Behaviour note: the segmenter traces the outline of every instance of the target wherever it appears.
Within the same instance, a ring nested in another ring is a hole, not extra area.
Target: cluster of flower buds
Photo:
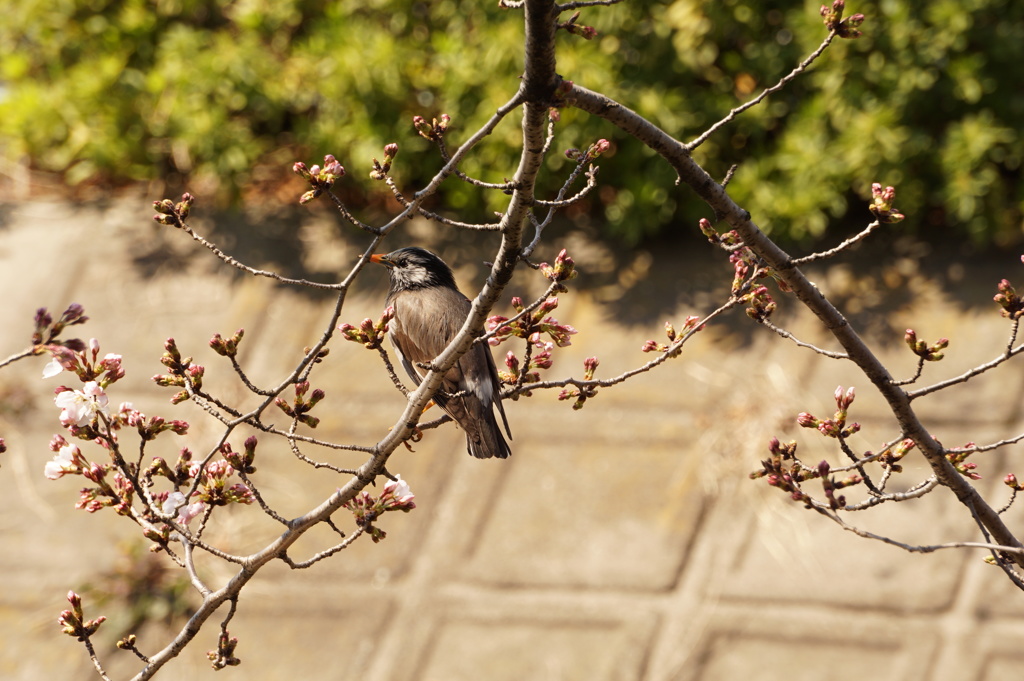
[[[572,408],[576,410],[582,409],[587,399],[596,396],[598,389],[593,386],[584,386],[576,388],[565,388],[559,393],[558,400],[563,401],[576,398]],[[598,358],[594,357],[589,357],[584,360],[584,381],[592,381],[595,371],[599,364]]]
[[[1021,490],[1022,488],[1015,474],[1011,473],[1005,476],[1003,483],[1008,486],[1016,492]]]
[[[99,356],[100,348],[98,340],[92,338],[87,347],[83,343],[80,349],[73,349],[65,345],[52,345],[45,346],[52,356],[51,362],[46,365],[42,373],[42,378],[50,378],[66,371],[73,372],[83,383],[95,382],[104,388],[121,379],[125,375],[122,366],[122,356],[108,352],[101,360]]]
[[[450,116],[446,113],[442,113],[439,119],[435,118],[428,124],[424,118],[418,115],[413,117],[413,125],[419,135],[424,138],[431,141],[440,141],[447,132],[451,122]]]
[[[242,483],[231,483],[231,477],[238,471],[248,474],[256,471],[253,465],[257,440],[253,436],[245,441],[243,453],[234,452],[229,442],[219,448],[223,458],[212,461],[204,465],[194,460],[192,452],[184,447],[173,470],[162,458],[156,457],[141,477],[150,485],[154,476],[166,477],[175,487],[175,491],[163,491],[153,495],[154,501],[159,504],[164,515],[173,517],[182,525],[186,525],[213,506],[222,506],[235,503],[250,504],[255,500],[251,489]],[[171,530],[166,527],[159,531],[146,531],[145,536],[160,545],[165,544]],[[199,482],[190,500],[177,488],[191,486],[195,482]]]
[[[386,533],[373,524],[379,516],[386,512],[393,511],[409,512],[416,507],[414,501],[415,496],[412,492],[407,482],[399,475],[393,480],[389,480],[383,487],[382,494],[378,497],[374,497],[364,490],[351,500],[344,504],[344,508],[352,512],[357,525],[369,534],[375,544],[386,537]]]
[[[553,266],[544,261],[539,265],[539,270],[543,276],[554,283],[558,284],[553,290],[557,292],[564,292],[568,289],[561,283],[578,277],[578,272],[575,268],[575,263],[572,257],[568,255],[566,249],[562,249],[556,257]]]
[[[101,624],[107,619],[103,615],[93,620],[85,620],[82,605],[81,597],[73,591],[68,591],[67,599],[71,605],[71,609],[62,611],[58,619],[58,623],[62,628],[63,633],[84,642],[97,631]]]
[[[225,629],[221,631],[218,640],[218,646],[216,650],[208,651],[207,656],[211,662],[211,666],[216,670],[222,669],[228,666],[236,666],[240,664],[241,660],[235,656],[235,651],[239,642],[237,637],[231,637],[228,631]]]
[[[309,183],[312,188],[300,197],[300,204],[305,204],[315,199],[332,186],[335,182],[347,173],[344,168],[333,155],[328,154],[324,158],[323,166],[315,165],[308,168],[304,162],[296,162],[293,166],[293,171]]]
[[[551,368],[553,362],[552,351],[554,343],[546,343],[543,349],[535,355],[531,355],[529,364],[522,368],[520,361],[514,352],[508,351],[505,358],[505,365],[509,371],[499,371],[499,378],[503,384],[516,385],[520,383],[531,383],[540,381],[540,375],[538,370]],[[515,401],[520,395],[530,397],[533,391],[526,391],[512,396]]]
[[[36,312],[34,319],[35,327],[32,337],[32,345],[37,347],[37,352],[41,352],[45,349],[53,351],[51,346],[63,346],[73,350],[79,351],[84,349],[85,345],[80,339],[70,339],[59,342],[58,337],[66,327],[85,323],[89,318],[85,316],[83,306],[73,302],[63,313],[55,323],[46,308],[39,308]]]
[[[255,436],[251,436],[243,442],[243,452],[234,452],[229,442],[221,446],[222,453],[226,461],[237,470],[247,475],[257,472],[253,464],[255,455],[255,451],[258,441]]]
[[[135,409],[131,403],[123,403],[112,422],[116,427],[127,426],[136,428],[142,441],[150,441],[156,438],[159,434],[169,431],[179,435],[184,435],[188,431],[189,423],[181,420],[168,420],[159,416],[147,417],[141,412]]]
[[[785,492],[795,501],[803,502],[807,508],[813,507],[812,498],[800,488],[803,481],[821,478],[824,492],[831,509],[835,510],[846,505],[845,497],[835,495],[836,491],[862,482],[862,478],[854,474],[840,481],[830,477],[831,468],[827,461],[823,461],[813,468],[809,468],[801,464],[796,457],[797,444],[793,441],[783,445],[777,438],[772,438],[769,443],[769,458],[761,461],[762,468],[750,474],[751,479],[765,478],[768,484]]]
[[[902,472],[902,466],[899,462],[905,457],[908,452],[916,446],[913,440],[907,438],[902,440],[894,446],[887,448],[880,453],[877,459],[882,466],[889,468],[892,472],[897,473]]]
[[[75,507],[93,514],[105,507],[113,507],[119,515],[130,515],[135,490],[133,484],[111,464],[102,465],[92,462],[82,469],[80,474],[89,481],[95,483],[96,487],[88,487],[81,489],[79,499]],[[109,481],[107,477],[110,472],[114,472]]]
[[[993,300],[1003,308],[1001,314],[1005,317],[1015,320],[1019,319],[1024,313],[1024,301],[1016,294],[1015,290],[1008,280],[1004,279],[997,285],[998,293],[994,296]]]
[[[490,345],[496,346],[512,337],[523,338],[535,346],[544,350],[550,350],[552,341],[556,347],[566,347],[572,344],[570,336],[577,333],[576,329],[569,325],[561,324],[554,318],[546,315],[558,306],[558,297],[549,297],[531,312],[511,321],[507,317],[496,315],[489,317],[487,321],[488,332],[495,333],[488,341]],[[511,302],[518,313],[523,313],[525,309],[520,298],[514,297]],[[543,334],[551,337],[551,342],[542,339]]]
[[[977,464],[966,460],[974,453],[975,442],[968,442],[960,449],[963,451],[950,451],[946,453],[946,458],[960,474],[972,480],[977,480],[981,479],[981,475],[976,472]]]
[[[174,405],[187,400],[191,397],[187,386],[191,386],[192,391],[201,389],[205,368],[200,365],[193,365],[191,357],[183,358],[180,353],[173,338],[168,338],[164,345],[165,351],[161,357],[160,362],[170,370],[170,374],[159,374],[151,377],[155,383],[163,387],[178,387],[185,388],[170,399]]]
[[[766,478],[768,484],[789,494],[794,501],[803,501],[810,506],[809,497],[800,489],[800,483],[807,479],[815,477],[815,473],[801,466],[796,459],[797,442],[792,441],[786,444],[781,443],[777,438],[772,438],[769,443],[769,458],[761,461],[761,469],[750,473],[750,479]]]
[[[119,650],[137,651],[136,645],[137,639],[136,634],[128,634],[117,641],[115,645]]]
[[[204,466],[195,462],[190,469],[190,477],[199,481],[199,486],[196,496],[198,501],[211,506],[223,506],[234,503],[251,504],[254,500],[253,492],[244,484],[239,483],[228,484],[235,471],[234,467],[223,458],[209,462]]]
[[[210,347],[219,355],[227,357],[235,357],[237,354],[238,346],[244,335],[244,329],[240,328],[230,338],[224,339],[219,333],[214,335],[209,342]]]
[[[336,327],[342,337],[349,341],[361,343],[368,349],[378,349],[387,334],[390,322],[394,317],[394,306],[389,306],[384,311],[379,320],[375,322],[368,318],[364,319],[358,328],[346,322]]]
[[[111,429],[119,428],[123,423],[119,417],[112,420],[109,409],[109,399],[105,388],[125,376],[120,355],[109,353],[99,359],[100,346],[96,339],[92,339],[87,347],[77,351],[65,346],[51,345],[46,346],[53,355],[52,361],[46,365],[42,374],[43,378],[53,377],[67,371],[74,373],[84,385],[79,390],[62,385],[55,389],[54,403],[61,410],[59,418],[62,425],[74,436],[81,439],[105,442],[114,437]]]
[[[745,310],[746,314],[754,320],[761,321],[768,319],[775,310],[777,305],[768,291],[767,287],[763,286],[757,286],[740,298],[741,302],[749,303],[750,306]]]
[[[153,206],[157,213],[152,219],[161,224],[174,226],[179,228],[183,226],[190,213],[190,209],[195,199],[193,195],[187,192],[182,195],[180,202],[176,203],[170,199],[165,199],[153,202]]]
[[[160,476],[167,479],[176,486],[182,486],[188,483],[191,478],[191,472],[193,464],[193,454],[187,447],[183,447],[180,451],[178,459],[173,470],[162,457],[154,457],[150,465],[143,473],[143,478],[148,481],[155,476]]]
[[[370,178],[374,180],[384,180],[387,176],[390,170],[395,157],[398,152],[398,145],[394,143],[389,143],[384,148],[384,159],[382,163],[375,158],[372,159],[373,164],[373,168],[370,172]]]
[[[903,220],[905,216],[896,210],[893,206],[895,195],[895,189],[891,186],[887,186],[884,190],[880,183],[872,183],[872,201],[869,205],[869,210],[873,213],[880,223],[886,224],[897,223]]]
[[[308,413],[324,398],[325,392],[318,388],[313,390],[308,400],[305,396],[310,387],[309,381],[300,381],[295,384],[295,397],[291,405],[281,397],[275,398],[275,404],[290,417],[315,429],[319,423],[320,419]]]
[[[904,341],[914,354],[926,361],[940,361],[944,356],[943,350],[948,346],[949,340],[945,338],[941,338],[932,345],[928,345],[926,341],[917,339],[916,332],[912,329],[906,329]]]
[[[852,475],[842,480],[837,480],[829,475],[831,469],[828,461],[822,460],[817,467],[817,472],[822,481],[823,491],[831,509],[836,510],[846,507],[846,500],[845,496],[836,494],[836,491],[862,482],[863,478],[858,475]]]
[[[843,15],[845,8],[845,0],[834,0],[831,6],[823,5],[819,9],[825,25],[829,30],[834,30],[839,37],[850,39],[861,37],[862,33],[858,28],[863,22],[866,17],[862,14],[854,14],[843,20]]]
[[[734,266],[734,277],[731,289],[733,294],[739,293],[743,288],[746,283],[753,259],[753,254],[745,246],[738,251],[734,252],[729,255],[729,262]]]
[[[681,345],[671,349],[672,345],[692,332],[700,331],[704,329],[704,325],[698,326],[699,317],[694,315],[690,315],[685,320],[682,328],[678,333],[670,321],[665,323],[665,329],[669,344],[659,343],[652,339],[645,342],[641,348],[643,352],[667,352],[671,350],[670,357],[676,357],[680,354],[682,349]]]
[[[701,218],[698,224],[701,231],[711,244],[717,245],[730,252],[729,259],[734,268],[734,277],[732,285],[732,290],[735,295],[747,284],[747,277],[752,267],[757,278],[772,277],[781,291],[790,292],[790,287],[782,279],[747,247],[743,243],[742,239],[736,230],[732,230],[720,235],[707,218]],[[748,314],[757,319],[758,309],[755,305],[754,311],[748,310]],[[767,308],[768,300],[761,307]]]
[[[846,438],[860,430],[860,426],[857,422],[846,426],[849,408],[855,398],[855,390],[852,386],[844,392],[842,386],[838,386],[835,392],[835,398],[837,405],[837,410],[832,419],[819,419],[807,412],[801,412],[797,418],[797,422],[801,427],[817,429],[823,436],[837,438]]]
[[[563,29],[571,34],[580,36],[587,40],[591,40],[599,34],[595,28],[577,23],[578,19],[580,18],[581,12],[577,11],[565,22],[560,22],[556,24],[556,29]]]
[[[566,149],[564,153],[565,157],[581,165],[593,161],[611,149],[611,143],[607,140],[602,138],[588,147],[585,152],[577,148],[572,148]]]

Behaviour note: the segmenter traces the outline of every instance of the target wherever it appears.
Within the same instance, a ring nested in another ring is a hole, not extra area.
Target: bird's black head
[[[386,254],[376,254],[371,256],[371,261],[384,265],[388,270],[390,278],[392,294],[399,291],[440,286],[457,289],[451,269],[439,257],[424,249],[416,247],[405,247]]]

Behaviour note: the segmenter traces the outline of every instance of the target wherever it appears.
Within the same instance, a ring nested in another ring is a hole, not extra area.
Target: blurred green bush
[[[418,187],[440,167],[435,153],[411,130],[412,115],[453,117],[452,147],[511,95],[521,71],[520,12],[498,9],[497,2],[386,0],[6,0],[0,31],[0,154],[8,162],[26,162],[80,185],[159,179],[187,185],[207,200],[237,201],[251,187],[285,188],[297,197],[303,186],[290,172],[290,162],[335,153],[350,172],[345,181],[350,200],[381,201],[380,188],[369,189],[369,159],[394,140],[402,147],[394,173],[403,187]],[[741,164],[729,190],[768,230],[795,239],[820,236],[830,224],[853,228],[869,221],[866,205],[872,181],[896,185],[905,228],[1000,244],[1021,239],[1024,198],[1021,164],[1024,123],[1024,3],[1014,0],[849,0],[848,13],[866,13],[862,39],[836,42],[805,76],[729,125],[699,149],[695,157],[720,179],[732,163]],[[585,9],[579,23],[596,26],[600,34],[592,42],[560,32],[559,72],[565,77],[614,97],[686,141],[792,69],[826,34],[817,11],[821,1],[674,0]],[[585,145],[602,136],[619,142],[613,154],[602,159],[601,186],[593,200],[568,214],[628,243],[686,232],[705,211],[689,192],[674,188],[672,171],[645,149],[578,111],[564,111],[556,149]],[[508,120],[464,165],[466,173],[498,182],[515,171],[518,124]],[[451,180],[440,205],[485,222],[503,199]],[[552,153],[543,188],[554,192],[568,168],[563,155]]]

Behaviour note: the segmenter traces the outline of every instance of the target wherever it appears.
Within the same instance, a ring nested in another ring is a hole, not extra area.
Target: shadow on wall
[[[903,329],[892,324],[893,314],[911,306],[919,295],[937,295],[962,309],[990,307],[999,279],[1022,280],[1020,254],[1015,251],[978,248],[969,243],[927,242],[892,229],[879,231],[846,253],[806,268],[807,273],[860,331],[884,341],[902,342]],[[565,221],[552,223],[532,261],[551,261],[561,248],[568,248],[582,274],[571,285],[589,293],[605,308],[608,318],[624,325],[660,327],[670,315],[705,314],[726,300],[733,273],[726,255],[712,247],[696,229],[645,243],[642,247],[625,247],[598,238],[597,228],[580,228]],[[339,217],[330,205],[316,203],[306,207],[289,206],[248,212],[226,211],[210,215],[197,210],[192,227],[226,253],[251,266],[273,270],[285,276],[326,283],[337,281],[350,263],[355,263],[369,242],[369,236]],[[381,249],[387,251],[406,245],[420,245],[439,253],[465,281],[483,282],[498,239],[497,233],[452,229],[417,218],[386,239]],[[144,276],[195,267],[224,268],[212,258],[196,259],[198,245],[185,235],[155,224],[140,227],[133,248],[135,265]],[[506,296],[538,294],[544,289],[539,275],[520,270]],[[756,329],[739,310],[725,318],[724,327],[745,342]],[[384,292],[387,276],[377,268],[369,268],[360,275],[359,289]],[[840,238],[810,246],[788,245],[795,257],[832,247]],[[795,305],[787,304],[785,295],[776,295],[782,320]],[[326,299],[331,295],[314,289],[303,289],[304,295]],[[372,224],[383,224],[387,219],[369,217]],[[0,230],[4,224],[4,209],[0,208]],[[767,282],[774,296],[778,288]],[[144,211],[149,203],[140,199]]]

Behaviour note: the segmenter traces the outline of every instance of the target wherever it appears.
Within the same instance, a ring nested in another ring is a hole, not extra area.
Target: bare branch
[[[5,359],[0,362],[0,368],[3,368],[15,362],[25,358],[39,354],[39,348],[35,347],[30,347]]]
[[[879,221],[874,221],[858,234],[844,241],[836,247],[823,252],[815,253],[799,258],[793,260],[794,265],[799,266],[822,259],[828,258],[840,253],[871,234],[875,230],[882,225]]]
[[[730,111],[727,116],[714,124],[697,138],[691,142],[685,145],[687,151],[691,152],[702,144],[720,128],[733,120],[737,115],[758,104],[770,94],[778,91],[788,83],[802,73],[821,55],[837,35],[834,30],[829,32],[819,47],[793,70],[774,85],[764,90],[752,100]]]
[[[275,272],[266,270],[260,270],[246,265],[225,253],[213,244],[198,234],[183,221],[179,228],[216,255],[221,260],[227,264],[251,275],[269,278],[282,283],[326,290],[337,290],[341,288],[341,284],[326,284],[300,279],[295,279],[284,277]]]
[[[843,353],[825,350],[812,344],[801,341],[789,332],[776,326],[767,319],[760,319],[759,323],[773,331],[783,338],[793,341],[797,346],[809,349],[820,355],[834,359],[849,359],[848,353]]]
[[[292,569],[304,569],[310,567],[318,562],[334,555],[347,548],[366,532],[360,525],[353,533],[338,544],[326,550],[319,552],[307,560],[297,562],[293,560],[286,554],[282,554],[281,559],[284,562]]]

